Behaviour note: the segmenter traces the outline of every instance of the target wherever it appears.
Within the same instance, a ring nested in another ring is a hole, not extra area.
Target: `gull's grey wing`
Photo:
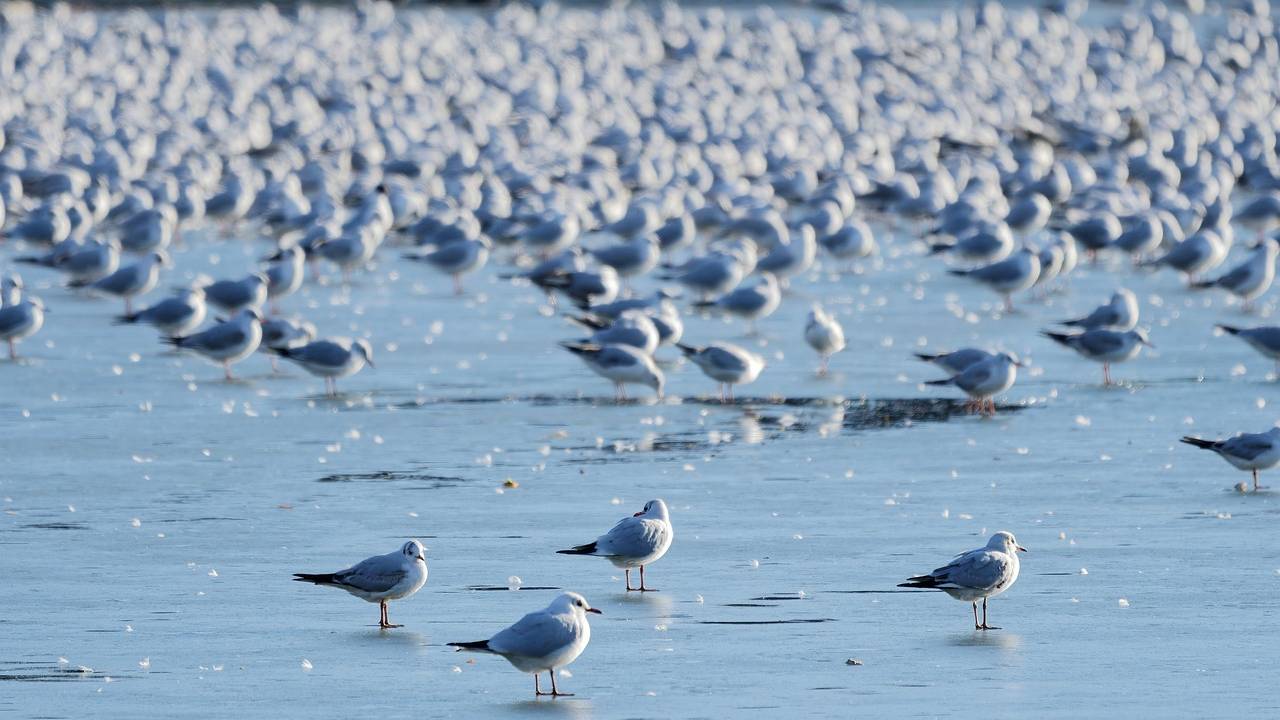
[[[993,374],[993,368],[991,364],[987,362],[983,362],[969,366],[965,371],[954,378],[955,384],[963,389],[968,390],[981,386],[989,381]]]
[[[224,323],[183,339],[180,346],[186,348],[215,350],[233,346],[245,341],[247,337],[244,329],[235,323]]]
[[[655,550],[663,541],[668,525],[662,522],[638,517],[626,517],[619,521],[609,532],[597,539],[597,554],[607,556],[639,557],[647,555]]]
[[[1110,304],[1099,307],[1088,315],[1072,323],[1073,324],[1089,328],[1095,328],[1110,325],[1114,325],[1118,320],[1118,313]]]
[[[1257,434],[1251,433],[1237,436],[1215,444],[1212,449],[1222,454],[1248,461],[1252,461],[1260,455],[1273,449],[1273,444],[1271,438],[1265,434]]]
[[[988,590],[996,588],[1006,578],[1012,563],[1009,557],[1004,553],[981,548],[964,554],[948,565],[934,570],[931,574],[937,581],[939,585],[979,590]]]
[[[1076,342],[1088,353],[1092,355],[1102,355],[1117,351],[1125,344],[1125,338],[1120,334],[1108,331],[1097,330],[1084,333],[1076,338]]]
[[[120,269],[108,276],[93,283],[92,287],[112,293],[121,293],[138,284],[139,267],[135,264]]]
[[[470,252],[470,247],[466,241],[457,241],[448,243],[425,255],[422,259],[432,265],[448,267],[458,265],[466,261]]]
[[[1024,274],[1023,269],[1017,264],[1016,258],[999,262],[970,271],[969,275],[983,281],[990,282],[1002,282],[1013,281]]]
[[[642,259],[643,251],[634,245],[627,244],[606,247],[590,251],[592,255],[604,264],[615,265],[636,264]]]
[[[763,287],[754,287],[736,289],[716,302],[721,307],[746,312],[757,310],[768,302]]]
[[[155,304],[140,312],[138,316],[140,320],[167,324],[177,322],[190,315],[194,311],[189,304],[177,298],[168,298]]]
[[[706,360],[709,366],[719,369],[729,370],[737,372],[744,372],[747,368],[746,362],[736,354],[719,347],[713,346],[704,349],[701,354]]]
[[[698,285],[715,285],[731,275],[728,266],[728,261],[721,256],[714,259],[705,258],[691,266],[681,275],[680,280],[687,283]]]
[[[20,305],[0,309],[0,333],[9,333],[14,331],[28,321],[29,317],[29,313],[28,308],[24,305]]]
[[[500,654],[530,657],[543,657],[573,642],[574,634],[571,628],[560,617],[541,611],[526,615],[514,624],[493,636],[489,641],[488,645],[491,650]]]
[[[1265,326],[1242,330],[1239,334],[1243,337],[1253,341],[1270,349],[1280,351],[1280,327],[1274,326]]]
[[[376,556],[365,560],[352,567],[334,574],[334,578],[338,583],[367,592],[376,593],[389,591],[405,578],[407,572],[403,567],[400,552],[389,555]]]
[[[603,368],[627,367],[634,366],[638,361],[636,356],[616,346],[609,345],[603,347],[591,357],[594,363]]]
[[[1238,266],[1217,279],[1212,283],[1217,286],[1228,289],[1234,289],[1248,281],[1251,276],[1251,263],[1247,262]]]
[[[289,357],[311,364],[336,367],[344,365],[349,358],[350,350],[337,343],[327,340],[317,340],[289,353]]]

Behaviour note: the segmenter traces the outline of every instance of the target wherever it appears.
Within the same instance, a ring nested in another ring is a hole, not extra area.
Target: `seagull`
[[[120,244],[125,251],[138,254],[152,252],[167,248],[173,239],[178,223],[176,210],[171,206],[166,205],[161,207],[142,210],[129,217],[120,224]]]
[[[754,246],[750,240],[743,240],[736,247],[726,250],[716,250],[702,256],[694,258],[674,269],[664,278],[674,280],[707,298],[728,292],[733,289],[756,263],[756,255]]]
[[[948,274],[970,278],[988,287],[1002,295],[1006,311],[1013,311],[1012,294],[1028,289],[1034,285],[1040,273],[1040,263],[1038,254],[1029,248],[1023,248],[1011,256],[1003,260],[981,267],[967,270],[955,269],[947,270]]]
[[[938,366],[952,375],[956,375],[962,373],[971,365],[994,357],[994,355],[984,350],[973,348],[966,348],[946,353],[915,353],[916,358]]]
[[[123,298],[126,316],[132,313],[131,298],[148,292],[158,283],[160,266],[170,266],[169,257],[161,250],[145,256],[137,262],[119,269],[87,286],[92,289]]]
[[[581,342],[586,344],[601,345],[619,344],[634,347],[650,355],[656,350],[661,339],[660,334],[653,319],[642,310],[632,309],[622,312],[616,319],[612,321],[589,314],[580,316],[569,316],[571,320],[587,328],[595,331],[590,338]]]
[[[801,226],[799,232],[792,234],[790,243],[778,243],[768,255],[759,260],[756,266],[756,271],[771,274],[784,284],[792,277],[803,273],[811,267],[815,258],[817,246],[813,227],[806,224]]]
[[[1008,353],[1001,353],[992,357],[973,363],[957,374],[947,379],[941,380],[927,381],[926,384],[935,386],[954,385],[965,391],[970,398],[968,405],[972,408],[980,410],[984,415],[994,416],[996,412],[994,397],[1010,389],[1016,381],[1017,368],[1025,366]]]
[[[1261,326],[1250,328],[1239,328],[1223,325],[1217,325],[1217,327],[1228,334],[1239,337],[1264,356],[1276,362],[1276,369],[1277,377],[1280,377],[1280,326]]]
[[[203,286],[204,293],[208,302],[228,313],[232,314],[247,308],[260,308],[268,299],[269,279],[264,273],[256,272],[236,280],[220,280]]]
[[[1224,289],[1243,300],[1243,308],[1246,312],[1251,308],[1253,300],[1265,293],[1274,282],[1277,253],[1280,248],[1280,241],[1264,238],[1245,261],[1220,277],[1212,280],[1191,283],[1191,288],[1202,289],[1216,287]]]
[[[333,338],[313,341],[296,348],[286,347],[271,348],[273,352],[286,359],[296,363],[312,374],[325,379],[327,396],[333,397],[337,396],[336,380],[357,373],[366,365],[374,367],[372,356],[373,352],[370,343],[364,339]]]
[[[694,308],[718,310],[727,314],[746,319],[749,324],[749,334],[757,334],[756,321],[769,316],[777,309],[781,301],[781,292],[778,281],[773,274],[767,272],[762,274],[759,283],[749,287],[741,287],[713,301],[702,301],[694,303]]]
[[[1234,214],[1233,220],[1256,232],[1259,242],[1263,241],[1264,234],[1280,226],[1280,194],[1271,193],[1257,197],[1246,205],[1238,212]]]
[[[540,252],[544,258],[549,257],[569,247],[577,241],[581,228],[581,224],[577,216],[560,213],[556,214],[528,228],[521,237],[527,246]]]
[[[268,258],[269,264],[264,273],[268,281],[267,296],[274,308],[277,302],[299,290],[304,280],[305,251],[296,244],[279,251]]]
[[[342,273],[344,282],[349,282],[352,271],[363,267],[372,257],[377,248],[378,243],[375,238],[373,227],[364,226],[352,230],[332,239],[325,237],[312,247],[314,252],[338,266]]]
[[[7,307],[18,304],[21,300],[22,292],[24,285],[21,276],[16,273],[6,273],[0,280],[0,308]]]
[[[870,256],[876,252],[877,246],[874,236],[870,228],[866,223],[859,220],[854,220],[840,228],[834,233],[819,240],[819,244],[830,254],[837,259],[854,260]]]
[[[204,291],[199,287],[179,289],[175,295],[137,312],[120,315],[115,318],[115,324],[133,324],[141,322],[153,326],[165,336],[178,337],[194,331],[205,319],[207,312]]]
[[[515,623],[487,640],[447,644],[459,650],[495,654],[503,657],[519,671],[535,674],[535,696],[570,696],[572,693],[560,693],[556,687],[555,671],[572,663],[589,644],[591,632],[585,613],[602,614],[599,610],[591,607],[582,595],[574,592],[566,592],[557,597],[547,608],[526,615]],[[552,685],[551,693],[541,692],[538,674],[544,671],[549,673]]]
[[[1225,241],[1215,230],[1200,230],[1176,245],[1161,257],[1141,263],[1140,267],[1151,267],[1168,266],[1183,273],[1189,286],[1199,273],[1209,270],[1218,265],[1225,259],[1228,249]]]
[[[38,256],[24,256],[16,258],[16,262],[32,264],[59,270],[68,276],[67,285],[74,288],[84,287],[112,273],[118,268],[119,256],[119,247],[114,241],[100,242],[92,241],[80,244],[73,240],[68,240],[60,244],[48,253]]]
[[[670,300],[663,298],[658,304],[656,309],[650,308],[646,310],[659,334],[659,346],[673,346],[683,338],[684,326],[683,320],[677,307]]]
[[[1017,552],[1027,552],[1026,548],[1019,545],[1012,533],[1001,531],[992,536],[985,547],[969,551],[958,556],[950,563],[927,574],[913,577],[897,587],[939,589],[958,600],[971,602],[976,630],[1000,629],[987,624],[987,600],[1004,592],[1016,582],[1021,567]],[[980,624],[978,620],[977,599],[983,600],[983,616]]]
[[[231,365],[246,358],[256,350],[260,343],[262,335],[261,316],[258,310],[251,308],[241,310],[229,319],[201,332],[186,336],[165,338],[166,342],[178,348],[190,350],[224,366],[226,380],[233,380]]]
[[[0,339],[8,342],[10,359],[16,361],[18,357],[16,349],[17,343],[33,335],[40,330],[44,323],[45,309],[41,299],[30,297],[18,297],[17,302],[0,307]]]
[[[804,333],[805,339],[809,346],[819,353],[821,358],[821,363],[818,374],[825,375],[828,370],[829,360],[832,355],[844,350],[846,342],[842,326],[835,317],[827,313],[821,305],[815,303],[809,313]]]
[[[625,279],[645,274],[652,270],[659,263],[661,251],[657,235],[648,234],[636,237],[623,243],[588,251],[597,261],[614,269],[618,276]]]
[[[542,283],[544,287],[560,290],[582,309],[586,309],[596,304],[610,303],[616,298],[619,288],[617,273],[611,267],[601,266],[597,272],[585,271],[558,271],[545,278]]]
[[[1104,212],[1099,215],[1087,218],[1066,228],[1067,232],[1079,242],[1088,252],[1091,257],[1096,257],[1096,253],[1111,246],[1121,236],[1123,229],[1118,219],[1112,213]]]
[[[428,571],[424,553],[425,549],[418,540],[409,540],[398,551],[368,558],[347,569],[333,573],[317,574],[295,573],[293,580],[340,588],[366,601],[380,603],[379,627],[385,630],[403,626],[389,623],[388,612],[388,602],[409,597],[421,589],[427,581]]]
[[[1004,221],[1013,232],[1025,237],[1035,233],[1044,228],[1047,224],[1052,211],[1052,205],[1044,195],[1032,192],[1011,207]]]
[[[722,402],[733,402],[733,385],[752,383],[766,366],[763,358],[738,346],[725,342],[718,342],[702,347],[677,344],[678,348],[710,378],[721,384],[720,395]]]
[[[663,397],[665,378],[650,354],[629,345],[599,345],[587,342],[565,342],[560,345],[572,353],[579,356],[588,367],[599,375],[613,382],[615,386],[615,399],[621,401],[626,399],[625,384],[629,383],[645,385],[653,389],[659,398]]]
[[[1085,316],[1060,323],[1065,326],[1078,327],[1087,330],[1103,329],[1124,332],[1136,327],[1139,317],[1139,308],[1137,299],[1133,292],[1123,287],[1115,291],[1109,301]]]
[[[259,346],[259,350],[268,353],[271,360],[273,372],[278,372],[278,366],[279,350],[288,349],[295,349],[307,344],[315,339],[317,332],[316,328],[312,323],[303,321],[276,317],[264,319],[262,323],[262,339]]]
[[[1122,332],[1112,330],[1096,329],[1077,334],[1068,334],[1043,331],[1043,335],[1089,359],[1103,363],[1104,385],[1113,384],[1108,370],[1112,362],[1123,362],[1131,359],[1139,353],[1143,345],[1154,348],[1143,330],[1135,329]]]
[[[1008,226],[1001,224],[996,226],[978,230],[950,244],[942,243],[931,245],[930,255],[949,254],[973,262],[994,263],[1004,259],[1014,250],[1014,238]]]
[[[444,244],[432,251],[424,254],[404,254],[406,260],[424,263],[452,277],[455,295],[463,295],[462,277],[484,266],[488,260],[491,244],[487,237],[482,236],[476,239],[456,240]]]
[[[568,555],[587,555],[607,558],[615,567],[624,568],[626,591],[648,592],[656,589],[645,587],[644,568],[662,558],[670,548],[674,533],[665,502],[661,498],[648,501],[641,511],[622,519],[608,532],[592,542],[556,552]],[[640,578],[640,588],[631,588],[629,572],[633,568],[639,568]]]
[[[1280,463],[1280,427],[1273,427],[1265,432],[1259,433],[1241,433],[1227,440],[1215,441],[1186,436],[1181,438],[1181,442],[1203,449],[1211,450],[1237,469],[1252,472],[1254,492],[1259,491],[1259,471],[1270,469]]]
[[[1141,258],[1155,251],[1160,246],[1164,239],[1164,225],[1154,213],[1144,213],[1130,219],[1129,226],[1116,240],[1114,245],[1128,253],[1136,260]]]

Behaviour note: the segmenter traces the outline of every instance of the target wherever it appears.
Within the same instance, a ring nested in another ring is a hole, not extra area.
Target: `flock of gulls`
[[[994,3],[942,11],[931,20],[910,20],[890,7],[852,2],[785,13],[653,6],[591,10],[516,5],[476,12],[398,11],[391,5],[101,13],[5,6],[0,141],[0,334],[12,358],[5,382],[21,382],[21,350],[66,304],[98,302],[104,322],[150,327],[172,348],[232,369],[260,351],[324,379],[327,392],[374,362],[371,339],[324,335],[290,308],[306,282],[353,282],[375,265],[437,276],[440,287],[463,295],[468,276],[485,272],[539,293],[581,333],[560,346],[626,398],[628,385],[665,395],[666,374],[697,368],[727,401],[768,369],[764,356],[715,337],[685,337],[684,318],[708,314],[740,321],[747,337],[817,273],[866,278],[886,255],[932,257],[939,287],[973,282],[1000,297],[1006,311],[1068,289],[1078,269],[1114,276],[1115,294],[1095,311],[1043,330],[1045,339],[1101,365],[1103,382],[1151,343],[1131,284],[1148,273],[1175,271],[1190,291],[1222,293],[1238,311],[1256,312],[1273,283],[1280,238],[1280,42],[1266,2],[1228,3],[1210,21],[1206,39],[1186,16],[1157,2],[1118,16],[1111,27],[1078,22],[1083,3],[1007,10]],[[567,666],[586,648],[594,606],[572,591],[484,641],[455,643],[459,649],[500,655],[536,678]],[[941,590],[972,605],[976,629],[987,629],[986,602],[1015,583],[1021,546],[1001,531],[988,544],[903,585]],[[386,602],[411,596],[427,582],[424,548],[413,540],[399,550],[329,574],[298,574],[295,579],[339,588],[381,606],[380,627],[390,628]],[[946,374],[928,383],[963,391],[973,412],[991,415],[1025,363],[993,344],[919,354]],[[656,499],[594,542],[561,552],[602,557],[638,575],[667,552],[673,535],[665,503]],[[252,244],[262,263],[239,276],[198,279],[167,294],[153,293],[174,271],[174,250]],[[1280,462],[1280,429],[1218,441],[1184,438],[1254,476]],[[813,349],[822,374],[847,343],[839,315],[816,302],[793,338]],[[1280,327],[1237,321],[1220,327],[1280,366]],[[684,362],[657,362],[661,347],[676,347]],[[39,277],[49,304],[29,291]]]

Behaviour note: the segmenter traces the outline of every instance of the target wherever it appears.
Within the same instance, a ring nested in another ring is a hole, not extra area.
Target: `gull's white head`
[[[633,517],[643,517],[651,519],[669,520],[666,503],[661,499],[654,499],[647,502],[642,510],[634,514]]]
[[[365,362],[369,367],[374,368],[375,366],[372,359],[373,352],[371,344],[366,339],[357,339],[352,344],[352,349],[363,357]]]
[[[580,614],[585,613],[602,614],[600,610],[591,607],[584,597],[578,593],[574,592],[566,592],[559,596],[548,606],[547,610],[552,613],[557,614],[563,614],[567,613]]]
[[[1018,359],[1016,355],[1008,352],[1003,352],[996,356],[1004,362],[1017,367],[1026,367],[1026,365]]]
[[[992,536],[987,544],[988,549],[999,550],[1012,555],[1018,552],[1025,552],[1028,550],[1018,544],[1013,534],[1007,531],[1001,531],[996,533]]]
[[[417,539],[406,542],[402,547],[401,552],[408,560],[415,562],[425,562],[425,548]]]

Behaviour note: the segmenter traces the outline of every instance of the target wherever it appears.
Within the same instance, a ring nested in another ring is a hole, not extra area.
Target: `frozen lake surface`
[[[541,293],[484,272],[460,300],[435,276],[385,263],[350,287],[311,284],[287,303],[329,332],[369,336],[379,365],[345,382],[340,400],[325,400],[320,381],[255,357],[239,366],[244,382],[225,383],[214,365],[163,352],[150,331],[109,325],[118,305],[33,282],[55,311],[20,365],[3,363],[3,577],[3,712],[57,717],[133,715],[141,708],[218,708],[218,713],[302,715],[355,705],[396,716],[424,714],[720,717],[743,710],[821,716],[843,707],[871,714],[1123,714],[1149,711],[1151,696],[1191,714],[1274,711],[1277,702],[1265,683],[1278,658],[1271,627],[1280,569],[1274,492],[1240,495],[1230,485],[1247,476],[1175,440],[1185,432],[1215,436],[1274,422],[1272,369],[1240,342],[1212,336],[1213,322],[1248,320],[1214,294],[1190,294],[1171,273],[1131,278],[1159,350],[1118,368],[1122,387],[1100,388],[1098,368],[1034,334],[1109,294],[1118,273],[1084,266],[1065,292],[998,318],[994,302],[904,244],[860,275],[812,274],[751,341],[737,324],[689,316],[688,340],[724,338],[756,343],[771,365],[734,406],[711,401],[714,387],[690,365],[671,369],[667,401],[613,404],[610,387],[553,344],[576,333],[564,320],[540,315]],[[443,643],[482,637],[550,599],[555,588],[577,589],[602,610],[590,647],[563,683],[579,697],[530,703],[528,681],[497,658],[454,654]],[[972,632],[966,605],[936,594],[897,590],[894,584],[984,540],[995,529],[1011,529],[1029,549],[1018,586],[990,604],[1000,632]],[[1008,397],[1023,408],[988,420],[956,414],[955,392],[919,385],[939,375],[909,351],[988,342],[1018,351],[1033,364]],[[342,593],[289,582],[289,572],[328,570],[393,548],[407,536],[424,539],[432,575],[423,593],[391,607],[403,630],[378,631],[375,609]],[[648,577],[661,593],[622,593],[621,574],[601,560],[555,556],[659,495],[671,505],[678,540]],[[799,341],[807,297],[821,297],[844,321],[851,344],[826,379],[814,377],[815,357]],[[177,253],[177,267],[235,275],[250,267],[259,247],[193,240]]]
[[[1019,298],[1016,313],[926,255],[919,228],[871,217],[883,253],[851,274],[822,254],[752,338],[742,324],[686,312],[686,342],[734,341],[764,354],[769,367],[730,404],[719,403],[713,383],[666,347],[667,397],[614,403],[612,388],[555,343],[583,335],[527,283],[497,277],[511,267],[504,249],[454,298],[447,277],[402,261],[392,243],[348,287],[330,267],[282,304],[331,334],[369,338],[378,366],[340,382],[338,399],[326,398],[321,380],[258,355],[235,367],[240,380],[224,382],[221,368],[165,349],[150,328],[112,326],[119,303],[66,290],[51,272],[24,268],[28,291],[52,308],[43,331],[20,346],[25,358],[0,369],[0,717],[477,717],[524,718],[927,717],[1276,716],[1280,493],[1235,491],[1249,477],[1177,438],[1263,430],[1276,422],[1275,368],[1237,339],[1215,335],[1213,324],[1272,324],[1278,307],[1274,289],[1249,316],[1219,291],[1190,292],[1172,272],[1137,273],[1117,257],[1081,267],[1052,295]],[[446,643],[482,639],[564,591],[577,590],[602,611],[585,654],[558,681],[577,697],[533,700],[529,679],[497,657],[456,654]],[[972,631],[968,605],[895,585],[985,541],[995,530],[1011,530],[1028,549],[1017,586],[990,603],[994,632]],[[1101,387],[1101,368],[1037,335],[1056,321],[1086,313],[1122,284],[1136,292],[1155,348],[1112,370],[1120,385]],[[379,630],[374,607],[338,591],[291,582],[291,573],[333,571],[409,539],[424,541],[431,576],[421,593],[390,608],[397,630]],[[591,539],[656,496],[670,505],[676,538],[670,553],[645,573],[656,594],[624,593],[621,572],[602,560],[554,554]],[[911,354],[974,345],[1013,351],[1030,364],[991,420],[964,414],[959,391],[923,385],[944,375]],[[202,274],[229,279],[257,268],[265,243],[191,230],[171,250],[176,266],[144,303]],[[801,336],[812,301],[837,315],[850,341],[825,378]],[[0,245],[0,267],[20,250]],[[1227,268],[1246,254],[1239,240]]]

